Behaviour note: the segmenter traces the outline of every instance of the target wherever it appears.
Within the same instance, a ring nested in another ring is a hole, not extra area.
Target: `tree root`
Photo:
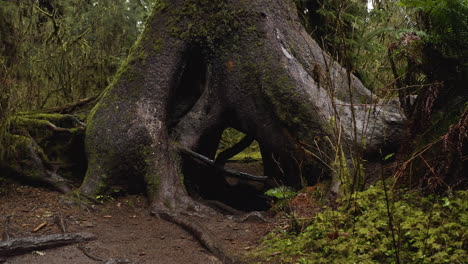
[[[104,259],[100,257],[96,256],[90,252],[90,249],[85,247],[82,245],[78,245],[77,248],[78,249],[86,256],[91,259],[95,261],[104,261]]]
[[[163,219],[178,225],[194,236],[200,243],[204,247],[224,263],[229,264],[239,264],[244,263],[233,255],[215,238],[214,234],[198,221],[196,219],[178,214],[173,214],[166,212],[160,212],[158,215]]]
[[[78,192],[79,191],[73,191],[63,196],[60,200],[61,203],[66,205],[69,206],[76,206],[89,212],[100,211],[94,206],[102,203],[99,202],[99,201],[92,197]]]
[[[204,200],[203,203],[212,208],[219,211],[224,214],[235,215],[241,215],[245,213],[232,207],[219,201],[215,200]]]

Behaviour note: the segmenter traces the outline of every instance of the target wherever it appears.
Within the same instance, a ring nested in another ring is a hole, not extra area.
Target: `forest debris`
[[[96,236],[90,233],[86,233],[55,234],[35,237],[26,237],[10,239],[5,241],[0,241],[0,256],[15,255],[34,250],[51,248],[56,247],[93,240],[96,239]]]
[[[48,223],[46,222],[44,222],[40,224],[35,228],[34,229],[32,232],[35,232],[33,233],[37,232],[46,226],[47,226]]]
[[[103,218],[112,218],[112,216],[110,215],[104,215]]]

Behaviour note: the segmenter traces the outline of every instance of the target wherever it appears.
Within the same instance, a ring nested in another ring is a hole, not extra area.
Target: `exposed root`
[[[62,203],[68,206],[77,206],[88,211],[88,212],[93,211],[97,211],[96,204],[100,204],[100,202],[92,197],[89,196],[75,191],[63,196],[60,201]]]
[[[166,212],[160,212],[158,215],[163,219],[167,221],[171,222],[180,226],[195,237],[201,244],[204,247],[224,263],[229,264],[244,263],[228,251],[215,237],[213,233],[197,220],[192,217],[185,216],[178,214],[173,214]]]
[[[244,212],[238,210],[230,206],[215,200],[204,200],[203,202],[207,205],[216,210],[222,211],[220,212],[224,214],[235,215],[242,215]]]
[[[96,256],[89,251],[91,250],[83,245],[78,245],[77,248],[81,251],[82,251],[83,254],[89,258],[95,261],[103,261],[105,260],[101,258],[97,256]]]

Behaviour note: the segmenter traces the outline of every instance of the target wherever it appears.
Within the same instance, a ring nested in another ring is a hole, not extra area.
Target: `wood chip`
[[[35,228],[34,228],[33,232],[37,232],[46,226],[47,226],[47,222],[44,222],[42,223]]]

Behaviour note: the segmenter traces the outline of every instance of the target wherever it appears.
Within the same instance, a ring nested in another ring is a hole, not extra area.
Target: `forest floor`
[[[44,188],[15,185],[7,186],[8,192],[0,196],[0,230],[3,234],[6,216],[10,216],[10,222],[8,226],[10,236],[15,238],[63,233],[57,219],[62,219],[67,227],[67,232],[88,232],[97,236],[96,240],[81,244],[36,251],[7,258],[3,263],[16,264],[24,263],[35,264],[47,263],[52,264],[67,263],[84,264],[99,263],[99,260],[94,260],[87,255],[104,261],[113,258],[127,259],[133,263],[223,263],[200,245],[195,238],[178,226],[150,215],[146,198],[142,195],[132,195],[113,198],[96,207],[95,210],[86,210],[75,206],[71,207],[61,202],[61,194]],[[261,238],[278,225],[278,221],[235,221],[228,216],[221,215],[199,220],[221,240],[230,252],[244,255],[257,247]],[[46,222],[44,227],[34,233],[34,229]]]

